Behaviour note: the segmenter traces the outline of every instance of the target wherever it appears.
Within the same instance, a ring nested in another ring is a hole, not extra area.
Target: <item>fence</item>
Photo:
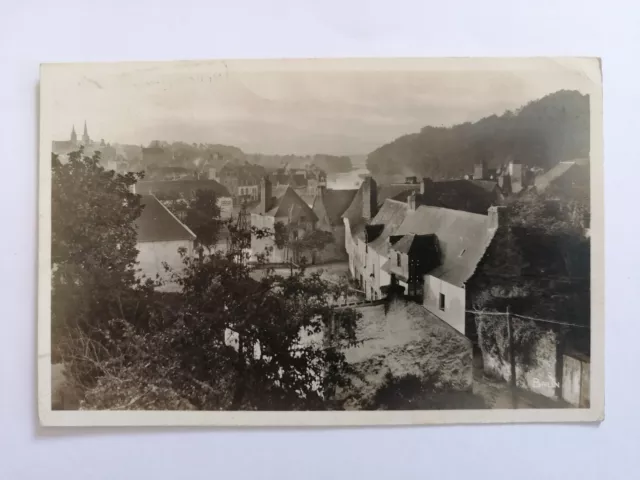
[[[508,374],[504,368],[504,362],[492,352],[486,350],[480,345],[482,352],[485,371],[502,377],[510,382],[515,406],[517,387],[523,387],[533,392],[553,398],[559,398],[576,407],[588,407],[590,394],[589,389],[589,357],[563,351],[565,347],[563,342],[558,347],[557,334],[553,333],[553,338],[545,337],[530,341],[538,344],[528,345],[540,359],[536,367],[516,363],[517,352],[515,344],[513,318],[527,320],[539,324],[562,326],[571,329],[590,329],[590,326],[511,313],[508,306],[506,312],[466,310],[466,313],[483,316],[483,320],[504,318],[506,322],[506,339],[508,355]]]

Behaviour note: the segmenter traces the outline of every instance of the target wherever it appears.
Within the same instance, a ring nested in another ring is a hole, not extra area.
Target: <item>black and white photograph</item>
[[[602,180],[602,77],[598,58],[529,58],[212,60],[208,61],[45,64],[41,65],[38,284],[38,405],[42,426],[132,426],[139,425],[308,426],[599,421],[604,418],[604,230]]]

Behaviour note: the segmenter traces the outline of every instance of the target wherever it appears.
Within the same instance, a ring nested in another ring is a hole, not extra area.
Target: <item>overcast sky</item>
[[[591,83],[584,73],[555,63],[536,64],[535,68],[461,68],[462,63],[435,68],[409,69],[399,63],[390,69],[380,64],[367,63],[365,68],[351,68],[344,62],[337,68],[299,68],[290,62],[284,70],[267,63],[255,68],[241,69],[230,63],[210,63],[148,64],[120,64],[108,66],[91,66],[55,67],[49,77],[42,77],[51,102],[51,122],[49,130],[54,140],[68,140],[73,124],[80,136],[86,119],[92,139],[116,143],[147,144],[153,140],[217,143],[238,146],[247,153],[346,154],[365,154],[401,135],[417,132],[426,125],[447,125],[476,120],[491,114],[499,114],[561,89],[573,89],[588,93]]]

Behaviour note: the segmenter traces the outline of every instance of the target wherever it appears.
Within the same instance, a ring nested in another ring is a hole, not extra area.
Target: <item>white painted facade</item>
[[[137,247],[139,252],[137,258],[138,262],[139,276],[144,275],[146,278],[155,279],[158,274],[162,280],[169,281],[171,273],[167,273],[163,265],[166,262],[170,268],[176,271],[181,271],[184,266],[183,260],[178,251],[181,248],[185,248],[188,256],[193,254],[193,241],[187,240],[179,240],[177,241],[151,242],[138,242]]]
[[[458,287],[431,275],[425,275],[424,280],[424,287],[423,306],[430,312],[450,325],[462,334],[465,334],[465,313],[466,293],[464,288]]]
[[[233,211],[233,201],[231,197],[217,197],[216,203],[220,210],[220,218],[223,220],[227,220],[231,218]]]

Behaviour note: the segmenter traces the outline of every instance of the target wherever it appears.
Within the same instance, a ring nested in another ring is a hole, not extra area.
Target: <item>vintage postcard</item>
[[[38,395],[40,422],[45,426],[309,426],[535,422],[595,422],[604,419],[604,254],[602,110],[601,62],[596,58],[460,59],[346,59],[234,60],[93,64],[46,64],[41,67],[40,104]]]

